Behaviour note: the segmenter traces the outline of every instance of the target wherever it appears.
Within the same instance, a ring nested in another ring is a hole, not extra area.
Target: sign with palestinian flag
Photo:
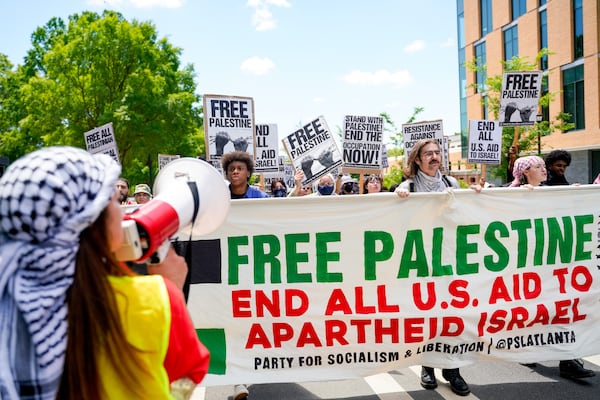
[[[501,188],[476,193],[468,189],[434,193],[413,193],[406,199],[399,199],[393,192],[370,196],[339,196],[233,200],[227,220],[214,234],[192,240],[191,285],[188,306],[199,336],[211,352],[211,366],[204,385],[308,381],[357,378],[412,365],[429,365],[442,368],[457,367],[492,358],[522,363],[576,358],[600,353],[600,297],[598,185],[584,185],[576,187],[541,187],[534,190]],[[187,238],[190,233],[183,230],[180,237]]]

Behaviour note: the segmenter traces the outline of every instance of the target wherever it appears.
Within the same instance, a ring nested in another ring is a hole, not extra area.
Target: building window
[[[482,99],[482,112],[483,120],[488,120],[489,118],[488,97],[485,94]]]
[[[480,8],[481,16],[480,14],[481,22],[481,37],[485,36],[493,30],[492,11],[492,0],[480,0]]]
[[[540,49],[548,49],[548,43],[547,20],[547,13],[545,9],[539,12],[540,41]],[[540,67],[542,71],[548,70],[548,56],[544,55],[540,60]]]
[[[525,0],[511,0],[511,4],[512,18],[513,21],[517,19],[522,15],[526,13],[526,5],[527,1]]]
[[[546,0],[540,0],[539,3],[539,5],[540,7],[546,4]]]
[[[574,59],[582,58],[584,53],[583,44],[583,19],[582,4],[582,0],[573,0],[573,14],[574,22],[573,20],[574,34]]]
[[[566,69],[562,71],[563,89],[563,94],[564,112],[571,114],[570,122],[575,124],[574,130],[578,130],[585,129],[584,91],[584,65],[579,65],[574,67]]]
[[[475,81],[477,93],[483,93],[487,91],[486,81],[487,77],[486,70],[486,44],[487,43],[483,42],[474,46],[475,53],[475,62],[477,67],[476,72]]]
[[[518,25],[515,25],[505,29],[503,33],[504,33],[504,51],[505,61],[510,61],[513,57],[518,56]]]
[[[548,75],[543,75],[542,79],[541,92],[541,96],[545,96],[548,92]],[[545,121],[550,121],[550,119],[549,106],[542,106],[541,108],[542,120]]]

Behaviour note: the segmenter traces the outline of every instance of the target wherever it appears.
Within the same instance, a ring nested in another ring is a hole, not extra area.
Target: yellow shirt
[[[105,354],[101,351],[99,362],[103,390],[106,399],[132,399],[136,398],[151,399],[171,399],[169,381],[168,376],[163,364],[168,347],[171,319],[169,296],[162,277],[155,275],[148,276],[122,277],[108,277],[114,290],[123,328],[128,340],[139,352],[139,358],[143,366],[135,371],[137,382],[143,382],[142,387],[145,393],[136,395],[130,389],[130,382],[124,380],[112,366]]]

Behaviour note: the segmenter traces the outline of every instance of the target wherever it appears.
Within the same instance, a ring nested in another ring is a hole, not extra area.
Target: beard
[[[126,194],[120,194],[119,198],[119,202],[123,203],[127,201],[128,197],[128,195]]]

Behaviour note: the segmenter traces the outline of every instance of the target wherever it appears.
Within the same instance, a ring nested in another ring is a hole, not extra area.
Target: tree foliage
[[[395,123],[387,113],[383,112],[379,114],[384,120],[384,132],[390,133],[390,137],[392,141],[391,145],[387,150],[388,156],[392,157],[399,156],[403,154],[403,149],[404,143],[402,130],[399,130]],[[424,111],[424,107],[415,107],[412,114],[405,123],[408,124],[415,122],[418,115],[419,114]]]
[[[506,182],[509,159],[509,150],[513,143],[515,136],[515,132],[518,132],[517,148],[520,154],[527,154],[535,151],[539,152],[539,141],[541,137],[551,134],[555,130],[565,131],[573,128],[573,124],[569,123],[570,114],[561,112],[556,115],[553,121],[546,121],[536,122],[532,127],[521,127],[517,130],[513,127],[504,127],[502,131],[502,155],[501,164],[490,168],[490,175],[501,178]],[[471,85],[480,93],[485,93],[481,100],[487,107],[492,119],[497,120],[499,113],[503,74],[487,77],[484,83]],[[536,56],[534,62],[529,62],[526,57],[514,57],[508,61],[501,61],[503,68],[503,72],[530,71],[538,70],[541,58],[552,54],[546,49],[542,49]],[[555,98],[558,92],[544,92],[540,98],[539,103],[540,107],[547,107]],[[476,59],[465,64],[470,71],[487,71],[487,65],[478,65]],[[543,76],[547,79],[547,71]]]
[[[174,47],[165,39],[159,39],[154,25],[148,22],[126,21],[120,13],[105,10],[102,15],[90,12],[72,15],[65,21],[55,17],[32,34],[32,46],[24,60],[24,65],[12,71],[4,58],[0,58],[0,88],[3,100],[0,118],[0,147],[3,153],[13,159],[41,147],[53,145],[69,145],[85,148],[83,133],[112,121],[124,174],[133,182],[151,182],[154,172],[149,169],[149,160],[156,166],[158,153],[194,156],[204,153],[204,146],[200,100],[195,93],[194,71],[191,65],[182,67],[179,60],[181,49]]]

